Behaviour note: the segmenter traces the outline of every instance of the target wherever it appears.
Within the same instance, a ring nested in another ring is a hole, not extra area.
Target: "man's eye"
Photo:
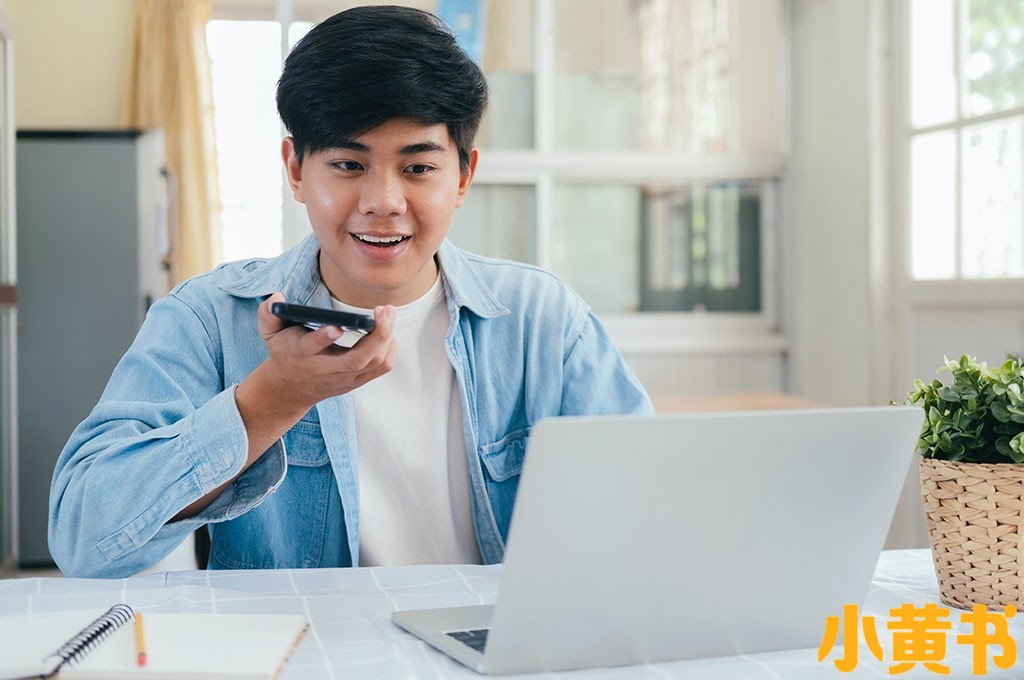
[[[359,163],[352,161],[337,161],[332,163],[332,167],[339,170],[348,171],[357,171],[361,169],[361,165]]]
[[[431,172],[435,169],[431,166],[422,164],[411,165],[407,170],[412,174],[426,174]]]

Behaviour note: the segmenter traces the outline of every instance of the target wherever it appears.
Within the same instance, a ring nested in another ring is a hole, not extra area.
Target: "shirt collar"
[[[267,297],[279,290],[289,302],[329,307],[329,295],[321,282],[318,262],[319,244],[314,235],[311,234],[293,248],[257,267],[250,273],[233,282],[221,285],[220,288],[231,295],[242,298],[254,298]]]
[[[481,276],[469,260],[468,253],[453,245],[446,239],[438,250],[438,258],[450,307],[465,308],[482,318],[494,318],[511,314],[510,310],[499,301],[488,284]]]
[[[298,245],[234,282],[220,286],[222,290],[237,297],[246,298],[267,297],[279,289],[289,302],[325,307],[330,307],[330,296],[320,277],[318,258],[320,248],[315,236],[311,234]],[[510,310],[498,300],[489,286],[469,260],[467,253],[445,240],[437,252],[449,307],[465,308],[482,318],[495,318],[509,314]]]

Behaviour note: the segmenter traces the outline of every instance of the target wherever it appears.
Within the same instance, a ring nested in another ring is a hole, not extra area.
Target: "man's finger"
[[[397,355],[397,340],[391,338],[384,356],[380,359],[379,363],[374,364],[368,369],[357,376],[357,380],[360,385],[365,384],[389,372],[394,368]]]
[[[387,352],[394,326],[396,312],[394,306],[378,306],[374,311],[375,327],[373,331],[359,340],[345,355],[345,363],[349,370],[360,373],[382,361]]]
[[[286,300],[282,293],[275,291],[269,298],[259,305],[257,313],[257,320],[258,330],[262,337],[268,338],[280,331],[286,326],[285,321],[271,313],[271,307],[274,302],[285,302]]]
[[[313,356],[334,345],[335,341],[342,336],[343,330],[335,326],[326,325],[314,330],[305,332],[298,342],[299,351],[303,354],[309,356]],[[338,349],[343,349],[339,345]]]
[[[374,309],[375,329],[370,335],[385,341],[390,339],[393,331],[396,315],[396,310],[394,306],[388,305],[386,306],[379,306]]]

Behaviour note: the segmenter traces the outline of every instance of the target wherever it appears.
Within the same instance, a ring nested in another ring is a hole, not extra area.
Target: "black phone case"
[[[371,332],[375,326],[375,320],[371,317],[365,315],[294,304],[277,302],[272,304],[271,312],[280,318],[296,324],[332,325],[347,329],[356,330],[366,333]]]

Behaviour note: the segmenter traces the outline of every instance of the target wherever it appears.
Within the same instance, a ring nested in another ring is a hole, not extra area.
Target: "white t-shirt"
[[[384,566],[437,563],[479,564],[481,560],[472,521],[461,401],[455,374],[444,347],[449,319],[441,276],[422,298],[398,308],[393,336],[398,344],[394,370],[353,391],[358,447],[360,566]],[[372,310],[359,309],[332,299],[332,307],[337,310],[372,314]]]

